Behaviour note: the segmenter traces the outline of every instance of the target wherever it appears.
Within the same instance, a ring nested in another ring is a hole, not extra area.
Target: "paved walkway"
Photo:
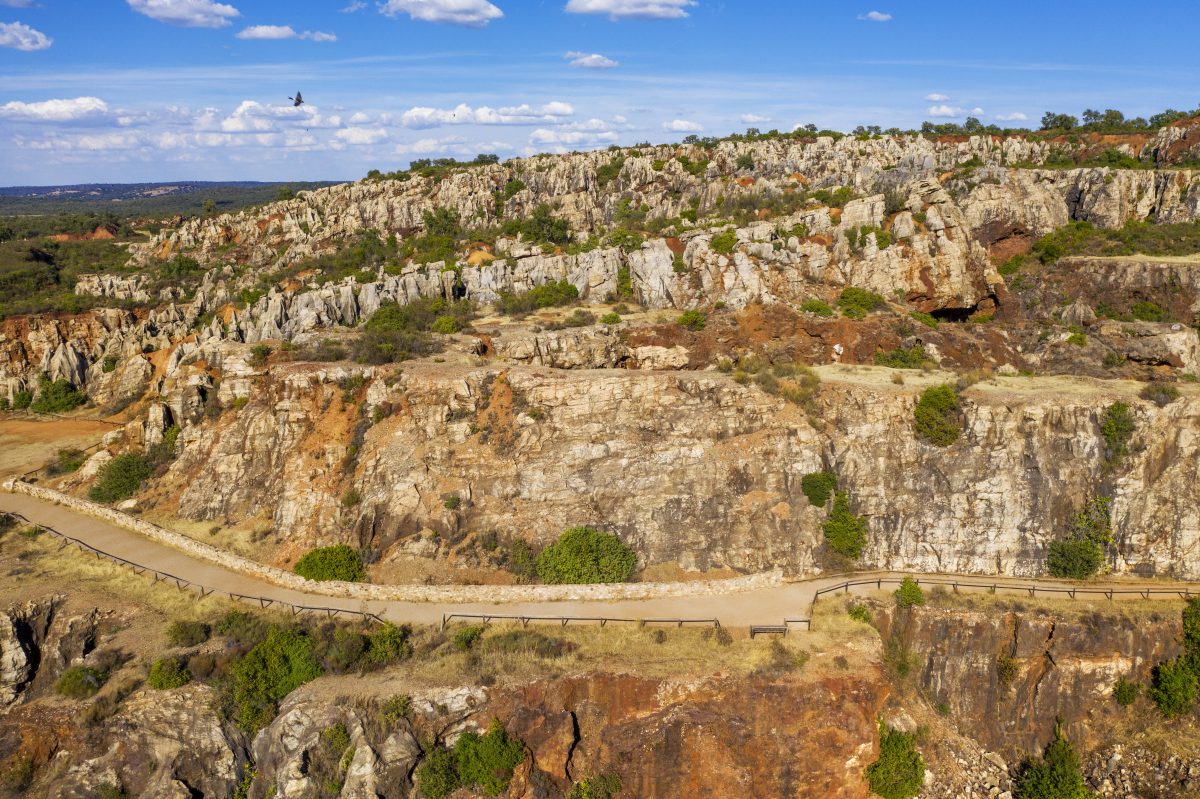
[[[877,590],[877,580],[895,581],[907,575],[895,572],[876,572],[815,578],[732,594],[685,596],[636,600],[450,604],[394,601],[365,601],[292,590],[215,564],[149,540],[132,531],[33,497],[0,491],[0,511],[11,511],[82,541],[95,548],[156,571],[172,574],[214,591],[259,597],[294,605],[370,612],[397,623],[440,624],[445,614],[469,614],[524,617],[638,619],[719,619],[723,626],[781,625],[787,620],[808,619],[816,593],[855,579],[868,583],[854,588],[855,594]],[[921,582],[972,583],[959,589],[966,591],[988,591],[994,584],[998,591],[1028,595],[1028,586],[1035,585],[1038,591],[1085,591],[1094,597],[1111,590],[1114,602],[1142,598],[1145,590],[1168,596],[1200,595],[1200,583],[1172,583],[1157,581],[1118,581],[1084,584],[1050,580],[937,574],[915,575]]]

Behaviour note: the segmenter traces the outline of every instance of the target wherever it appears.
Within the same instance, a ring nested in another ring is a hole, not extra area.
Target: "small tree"
[[[96,482],[89,492],[89,497],[94,501],[108,503],[123,500],[131,496],[140,488],[143,481],[150,477],[152,469],[146,458],[138,453],[125,453],[111,460],[100,469]]]
[[[958,395],[954,387],[948,384],[931,387],[922,392],[914,410],[915,429],[918,436],[934,446],[947,447],[957,441],[961,433],[961,423],[958,418],[960,403]]]
[[[837,553],[852,560],[859,558],[866,543],[867,524],[865,519],[852,513],[850,509],[848,494],[840,491],[835,494],[833,506],[829,517],[824,523],[822,527],[827,543]]]
[[[914,735],[890,728],[879,722],[880,742],[880,757],[865,770],[871,790],[885,799],[908,799],[917,796],[924,783],[925,768],[921,755],[915,746],[916,740]]]
[[[1015,799],[1091,799],[1092,795],[1087,788],[1081,771],[1079,758],[1072,745],[1064,736],[1060,724],[1055,728],[1055,740],[1048,745],[1043,757],[1026,761],[1015,783],[1013,795]]]
[[[899,587],[894,593],[895,600],[898,607],[905,608],[910,608],[916,606],[923,606],[926,601],[924,594],[918,583],[912,577],[904,577]]]

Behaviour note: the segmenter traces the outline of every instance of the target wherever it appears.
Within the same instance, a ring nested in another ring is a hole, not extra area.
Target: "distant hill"
[[[332,185],[332,182],[227,182],[177,181],[171,182],[120,184],[97,183],[53,186],[26,186],[0,187],[0,216],[34,215],[107,211],[122,216],[159,216],[200,213],[210,199],[219,211],[230,211],[275,200],[282,190],[302,191]]]

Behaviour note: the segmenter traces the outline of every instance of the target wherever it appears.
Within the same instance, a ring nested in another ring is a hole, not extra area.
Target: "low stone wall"
[[[776,571],[725,580],[675,583],[634,583],[595,585],[532,586],[379,585],[333,581],[323,582],[310,581],[290,572],[247,559],[123,513],[103,505],[14,479],[3,483],[4,490],[32,496],[132,531],[149,539],[225,568],[283,587],[313,595],[372,600],[441,603],[520,603],[558,601],[605,601],[730,594],[779,585],[783,582],[782,571]],[[189,575],[179,574],[181,578],[190,579]]]

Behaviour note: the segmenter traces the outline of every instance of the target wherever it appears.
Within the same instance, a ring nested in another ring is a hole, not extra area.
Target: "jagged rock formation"
[[[97,616],[95,612],[72,616],[60,612],[65,598],[59,596],[15,606],[0,614],[0,715],[23,700],[28,693],[46,688],[71,664],[89,653],[95,645]]]

